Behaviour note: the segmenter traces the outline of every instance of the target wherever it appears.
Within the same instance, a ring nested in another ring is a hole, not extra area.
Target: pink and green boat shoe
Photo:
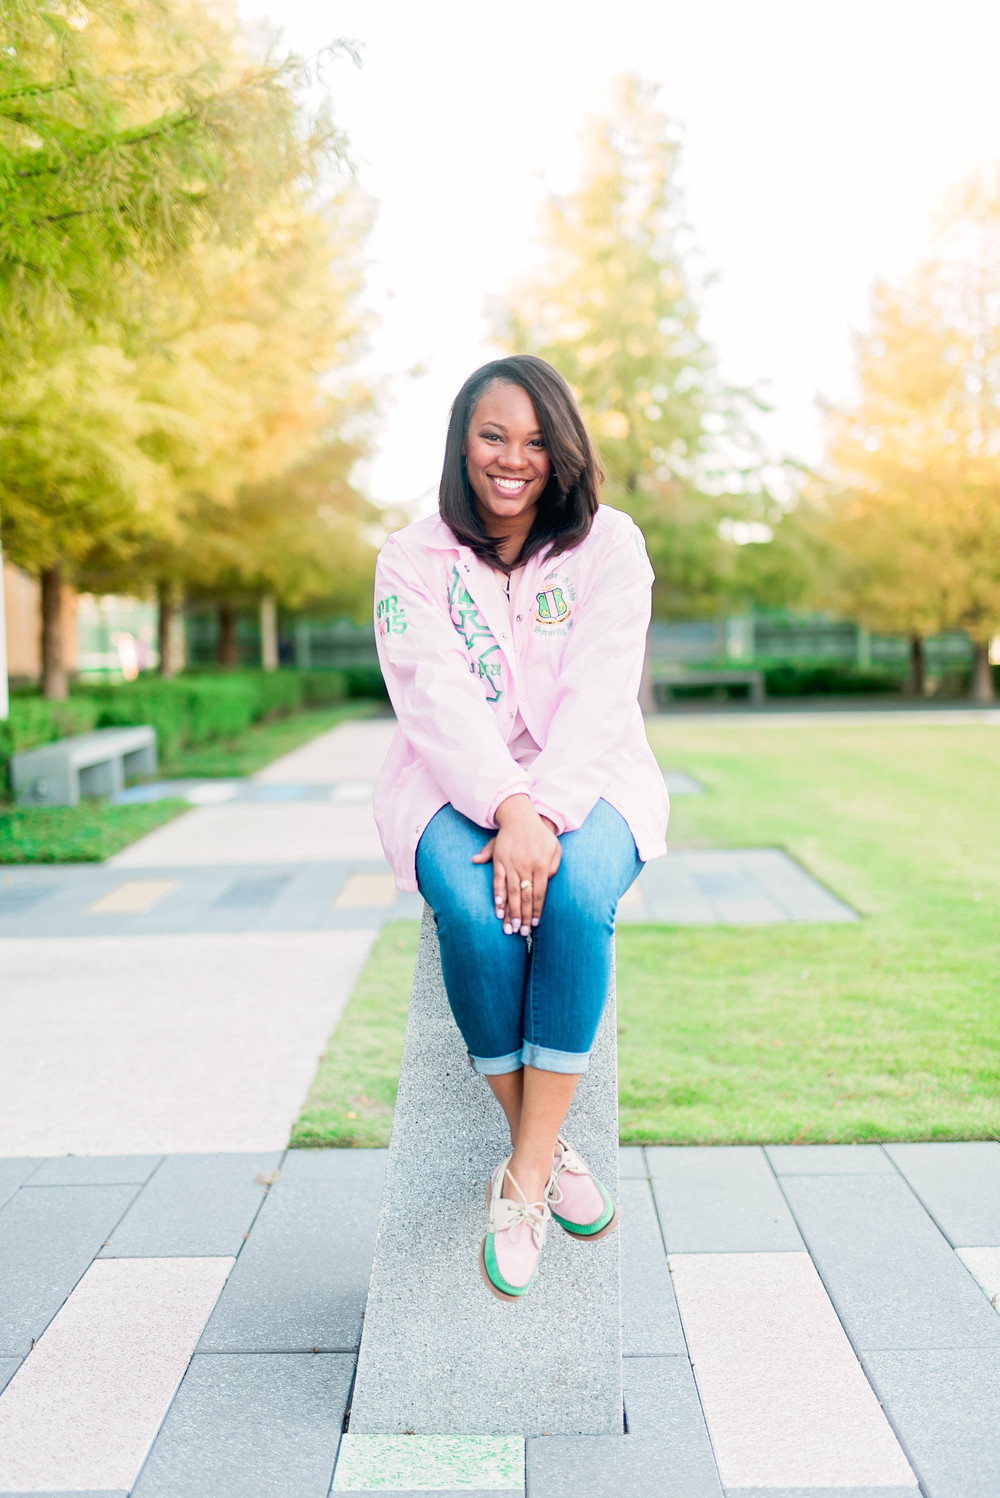
[[[553,1170],[546,1191],[547,1204],[555,1221],[570,1235],[581,1240],[596,1241],[612,1231],[618,1223],[618,1209],[601,1181],[594,1176],[580,1157],[560,1134],[557,1139],[553,1162]]]
[[[488,1190],[489,1228],[480,1250],[480,1269],[487,1287],[499,1300],[514,1301],[526,1294],[533,1282],[551,1214],[546,1201],[529,1203],[507,1168],[511,1157],[508,1156],[493,1174]],[[505,1179],[509,1179],[517,1194],[516,1198],[504,1198],[501,1194]]]

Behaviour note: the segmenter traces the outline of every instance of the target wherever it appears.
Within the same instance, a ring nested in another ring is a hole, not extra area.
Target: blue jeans
[[[585,1071],[609,987],[616,904],[643,867],[625,819],[601,799],[578,830],[561,835],[561,866],[548,885],[542,915],[529,940],[520,934],[506,935],[493,907],[493,863],[477,865],[470,861],[492,835],[446,804],[431,820],[420,839],[416,857],[417,885],[435,915],[445,983],[450,1005],[476,1070],[487,1075],[507,1074],[527,1065],[549,1071],[577,1074]]]

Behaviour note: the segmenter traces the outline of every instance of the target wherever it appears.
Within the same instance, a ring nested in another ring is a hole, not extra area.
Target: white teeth
[[[525,486],[526,482],[525,480],[506,479],[494,476],[491,476],[494,482],[497,486],[508,490],[512,492],[519,490]]]

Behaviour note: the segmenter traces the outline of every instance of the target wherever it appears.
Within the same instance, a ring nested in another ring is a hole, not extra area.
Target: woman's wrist
[[[494,820],[499,828],[537,816],[529,796],[525,793],[518,793],[508,797],[498,805],[494,813]]]

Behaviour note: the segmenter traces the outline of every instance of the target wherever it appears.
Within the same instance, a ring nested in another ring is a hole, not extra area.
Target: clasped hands
[[[558,870],[561,858],[561,848],[552,822],[537,812],[526,794],[516,794],[505,799],[496,810],[495,817],[499,830],[471,860],[476,863],[494,862],[493,884],[494,906],[498,918],[503,920],[505,934],[526,933],[538,924],[542,912],[548,881]]]

